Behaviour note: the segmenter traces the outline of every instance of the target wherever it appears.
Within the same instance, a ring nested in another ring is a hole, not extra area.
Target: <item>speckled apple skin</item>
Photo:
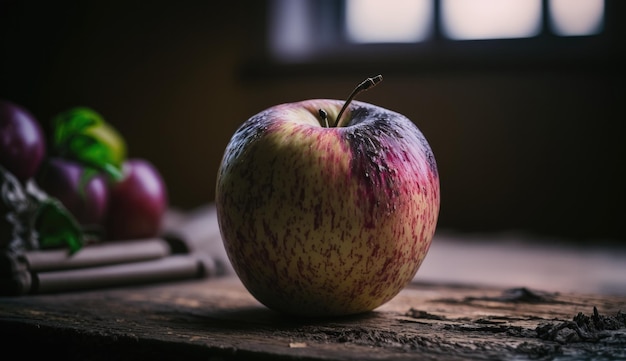
[[[217,176],[216,201],[220,230],[229,259],[243,284],[255,298],[269,308],[284,313],[306,316],[334,316],[354,314],[372,310],[392,299],[412,280],[428,251],[435,231],[440,205],[440,192],[437,166],[430,146],[415,124],[401,114],[363,102],[352,102],[346,115],[351,119],[347,127],[327,128],[320,126],[318,109],[324,109],[334,120],[344,101],[317,99],[278,105],[251,117],[236,131],[227,147]]]

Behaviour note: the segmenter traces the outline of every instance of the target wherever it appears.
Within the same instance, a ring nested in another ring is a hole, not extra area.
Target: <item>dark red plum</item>
[[[32,114],[23,107],[12,102],[0,99],[0,164],[22,182],[34,177],[38,170],[45,155],[45,151],[46,145],[44,132],[40,124]]]
[[[103,175],[97,173],[93,170],[88,170],[80,163],[62,158],[54,157],[46,161],[37,177],[38,184],[48,194],[60,200],[63,205],[71,212],[79,223],[83,225],[103,225],[108,206],[108,187],[107,182]]]
[[[108,238],[114,240],[136,239],[154,237],[158,235],[161,229],[162,220],[168,205],[168,196],[165,183],[161,175],[155,166],[147,160],[138,158],[133,158],[125,161],[123,165],[123,173],[124,177],[120,182],[110,185],[109,209],[106,226]]]

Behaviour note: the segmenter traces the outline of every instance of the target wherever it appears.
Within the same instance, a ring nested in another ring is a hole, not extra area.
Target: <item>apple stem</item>
[[[343,127],[347,125],[347,121],[342,121],[342,116],[344,112],[352,101],[358,94],[371,88],[378,84],[383,79],[382,75],[378,75],[371,78],[367,78],[354,89],[344,104],[340,111],[338,115],[335,123],[335,127]]]
[[[318,112],[321,119],[324,123],[323,126],[327,128],[329,127],[328,118],[327,112],[322,109],[318,109]]]

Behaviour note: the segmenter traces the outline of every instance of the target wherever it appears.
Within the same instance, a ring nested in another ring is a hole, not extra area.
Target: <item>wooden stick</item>
[[[82,269],[34,273],[30,294],[61,292],[101,288],[116,286],[115,287],[154,282],[162,282],[203,277],[211,272],[210,265],[206,265],[200,258],[187,255],[173,255],[161,259],[99,267],[93,267]]]
[[[154,238],[156,239],[148,239],[111,242],[91,245],[82,249],[71,256],[66,249],[53,250],[46,250],[30,251],[26,252],[24,256],[30,271],[37,272],[82,268],[114,264],[133,262],[162,258],[172,253],[170,247],[164,239]]]

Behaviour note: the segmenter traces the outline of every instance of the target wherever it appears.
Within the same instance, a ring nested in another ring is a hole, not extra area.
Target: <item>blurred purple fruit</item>
[[[158,235],[161,229],[163,217],[168,205],[168,196],[166,186],[158,170],[149,161],[139,158],[125,160],[123,167],[123,173],[124,177],[121,181],[110,186],[109,208],[106,226],[108,238],[114,240],[136,239],[154,237]]]
[[[88,169],[79,163],[61,158],[56,157],[48,159],[37,178],[37,182],[42,189],[51,196],[57,198],[72,214],[81,225],[103,225],[107,213],[109,192],[106,180],[103,176],[92,169]]]
[[[9,101],[0,99],[0,164],[22,182],[34,177],[38,170],[45,155],[45,149],[46,145],[44,133],[41,126],[35,118],[29,111],[22,107]]]

